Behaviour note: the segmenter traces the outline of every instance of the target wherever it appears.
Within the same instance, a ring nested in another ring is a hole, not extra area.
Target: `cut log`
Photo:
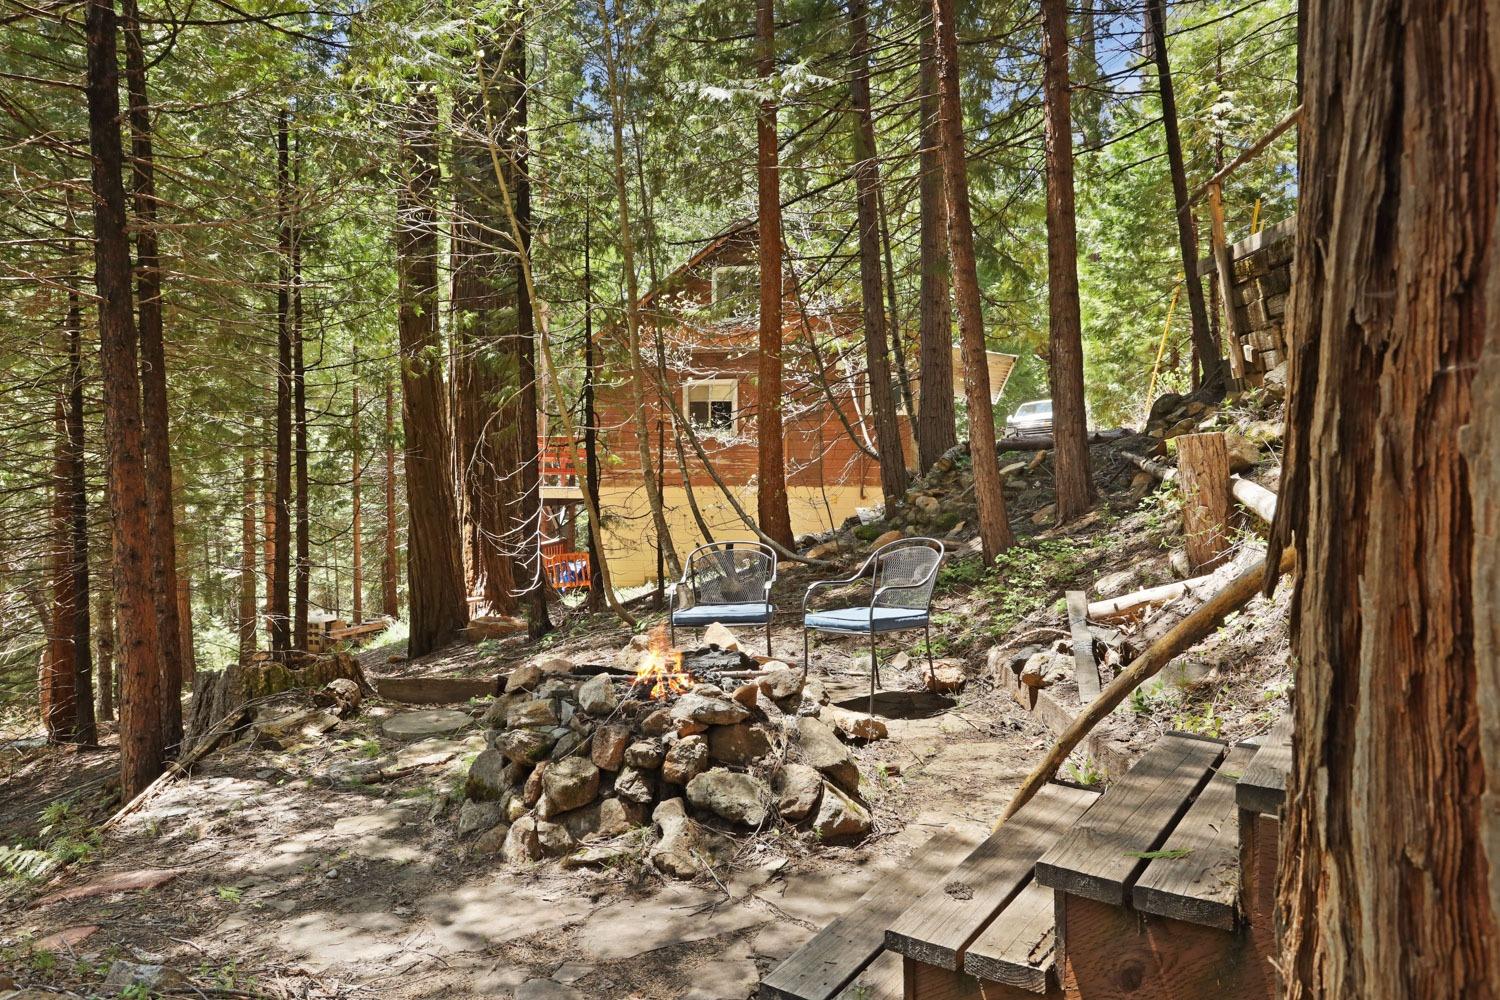
[[[1212,432],[1178,436],[1179,482],[1183,497],[1183,514],[1189,565],[1193,571],[1200,572],[1214,568],[1222,562],[1229,547],[1229,491],[1230,477],[1227,446],[1224,433]]]
[[[1234,476],[1231,481],[1231,490],[1234,497],[1247,509],[1268,526],[1274,522],[1277,505],[1277,495],[1253,481]]]
[[[1084,708],[1048,754],[1026,778],[1007,807],[1001,823],[1022,808],[1057,770],[1083,738],[1145,681],[1156,674],[1177,655],[1196,644],[1218,627],[1228,615],[1241,608],[1260,592],[1266,580],[1266,560],[1262,559],[1235,578],[1230,585],[1183,620],[1170,632],[1144,651],[1105,688],[1097,699]],[[1287,547],[1278,560],[1279,574],[1292,571],[1296,560],[1295,550]]]
[[[225,729],[217,724],[230,716],[239,714],[251,700],[293,689],[320,689],[337,678],[346,678],[355,682],[366,695],[376,693],[364,675],[357,660],[343,651],[321,655],[291,653],[286,663],[271,659],[258,659],[246,664],[232,664],[219,673],[201,673],[196,680],[189,720],[189,748],[211,730],[221,735],[233,730],[235,726]]]
[[[1087,617],[1094,620],[1110,620],[1134,617],[1153,607],[1165,604],[1187,594],[1196,592],[1213,580],[1213,573],[1190,579],[1156,586],[1105,600],[1089,603],[1086,609]]]

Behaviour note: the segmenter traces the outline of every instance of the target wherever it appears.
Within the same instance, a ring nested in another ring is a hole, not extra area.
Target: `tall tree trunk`
[[[396,456],[394,422],[394,397],[392,381],[388,371],[385,377],[385,423],[384,434],[385,456],[384,550],[382,564],[382,614],[393,619],[399,617],[399,597],[398,590],[399,556],[397,542],[396,469]]]
[[[307,650],[310,604],[310,520],[308,419],[306,403],[306,372],[304,356],[304,336],[302,284],[302,234],[300,218],[300,177],[301,155],[298,147],[292,166],[290,225],[291,235],[291,284],[293,369],[292,378],[295,463],[295,594],[292,648]]]
[[[769,97],[760,103],[757,116],[757,172],[759,271],[759,345],[757,410],[758,468],[757,505],[761,532],[787,548],[794,544],[786,489],[782,410],[782,277],[782,247],[777,120],[777,102]],[[768,87],[775,72],[775,0],[756,0],[757,72]]]
[[[1042,0],[1045,116],[1046,120],[1049,336],[1049,378],[1053,408],[1056,521],[1061,525],[1086,513],[1095,497],[1088,446],[1078,277],[1067,26],[1068,16],[1066,0]]]
[[[397,262],[400,293],[398,324],[402,359],[403,409],[408,529],[409,656],[424,655],[450,642],[468,622],[456,500],[449,468],[450,432],[446,411],[442,348],[438,327],[437,260],[437,101],[429,94],[411,98],[402,127],[402,159],[407,173],[398,191]]]
[[[355,625],[363,622],[363,590],[364,582],[363,567],[362,478],[363,474],[360,417],[360,399],[358,382],[352,387],[351,426],[352,475],[351,492],[352,509],[351,522],[352,574],[352,617]]]
[[[273,528],[274,562],[270,586],[270,646],[273,652],[283,654],[292,648],[291,577],[292,408],[293,351],[292,346],[290,271],[293,237],[290,217],[289,114],[284,110],[279,113],[277,137],[277,211],[278,223],[277,358],[275,472],[274,494],[275,516]]]
[[[595,386],[597,375],[592,317],[591,212],[586,206],[585,211],[583,249],[584,259],[584,369],[583,396],[585,487],[589,497],[598,497],[599,484],[597,419],[595,407]],[[602,554],[596,539],[598,533],[591,524],[588,536],[588,548],[590,579],[587,595],[587,609],[592,612],[604,611],[605,606],[601,568]]]
[[[161,665],[163,739],[170,753],[182,740],[181,694],[184,675],[179,609],[174,598],[177,588],[176,545],[168,419],[168,403],[156,217],[157,199],[154,189],[153,131],[147,87],[146,59],[135,0],[122,0],[122,26],[125,42],[135,210],[136,268],[139,350],[142,392],[143,441],[150,518]]]
[[[889,222],[883,184],[878,177],[877,196],[881,245],[884,267],[884,277],[887,300],[891,350],[900,402],[906,409],[907,414],[914,419],[916,415],[906,351],[902,341],[901,324]]]
[[[612,171],[618,210],[620,249],[626,285],[626,325],[633,389],[636,402],[632,414],[643,483],[659,545],[662,549],[670,572],[675,578],[681,574],[681,567],[666,520],[660,483],[656,476],[651,454],[651,437],[645,403],[652,397],[640,340],[639,290],[635,258],[635,248],[624,162],[625,156],[623,129],[625,100],[612,19],[605,0],[595,0],[603,32],[604,52],[611,109],[612,143]],[[762,376],[764,380],[765,361],[762,357]]]
[[[1306,9],[1305,113],[1298,168],[1301,185],[1289,330],[1294,330],[1286,451],[1273,545],[1296,544],[1299,568],[1292,617],[1296,736],[1281,837],[1277,898],[1286,997],[1496,997],[1500,992],[1500,814],[1494,807],[1500,752],[1496,615],[1497,490],[1495,381],[1500,311],[1500,16],[1494,4],[1403,5],[1390,0],[1320,0]]]
[[[918,411],[914,415],[919,468],[925,474],[936,460],[957,444],[952,358],[952,330],[947,222],[941,149],[939,91],[934,23],[930,17],[924,17],[920,40],[919,237],[920,246]]]
[[[248,664],[256,649],[257,615],[256,580],[256,565],[258,554],[256,524],[258,516],[256,482],[256,456],[253,447],[246,446],[243,463],[243,504],[241,524],[242,534],[238,620],[238,660],[241,665]]]
[[[996,449],[996,435],[970,207],[959,83],[958,48],[952,0],[932,0],[938,66],[940,134],[954,293],[958,313],[968,410],[969,440],[983,558],[987,565],[1014,542],[1008,520]]]
[[[97,620],[95,626],[95,659],[97,671],[96,702],[96,718],[100,721],[113,721],[115,717],[114,674],[115,626],[111,587],[102,587],[99,591]]]
[[[1221,396],[1224,385],[1224,361],[1219,358],[1205,303],[1201,279],[1198,275],[1199,252],[1193,216],[1188,202],[1189,195],[1165,31],[1165,0],[1147,0],[1146,8],[1157,71],[1165,139],[1173,190],[1176,223],[1190,313],[1192,342],[1201,366],[1200,385],[1216,397]]]
[[[74,627],[72,642],[76,678],[74,686],[76,711],[75,730],[79,742],[90,745],[98,741],[92,684],[92,675],[88,519],[88,505],[85,460],[85,424],[82,357],[82,323],[79,296],[75,287],[69,286],[67,321],[69,368],[66,425],[71,554],[69,569],[69,587]]]
[[[71,742],[77,739],[77,700],[75,654],[75,612],[71,574],[72,561],[70,479],[66,414],[61,393],[54,400],[54,460],[51,481],[51,504],[47,534],[50,595],[47,605],[46,628],[47,639],[39,685],[41,717],[49,739],[59,742]]]
[[[867,0],[849,0],[851,93],[854,115],[855,179],[863,322],[868,385],[875,426],[883,492],[887,510],[904,501],[908,482],[889,364],[889,345],[886,333],[881,264],[879,196],[879,177],[869,80],[869,36]]]
[[[121,679],[120,718],[120,759],[122,795],[132,798],[161,773],[164,763],[158,624],[153,580],[150,505],[147,496],[136,335],[131,289],[131,263],[122,172],[116,14],[112,0],[89,0],[86,10],[87,94],[94,201],[94,257],[100,331],[104,427],[112,533],[112,554]]]

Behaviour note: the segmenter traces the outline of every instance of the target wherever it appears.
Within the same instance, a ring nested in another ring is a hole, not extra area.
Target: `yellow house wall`
[[[605,551],[614,588],[620,589],[639,585],[656,579],[656,549],[649,507],[642,486],[628,487],[602,487],[599,500],[604,516]],[[788,497],[793,533],[799,535],[826,531],[843,523],[859,507],[878,505],[882,500],[879,486],[830,486],[826,488],[788,486]],[[754,533],[747,528],[716,486],[694,488],[694,498],[717,541],[754,539]],[[674,545],[681,557],[703,542],[682,487],[667,487],[663,493],[664,506]],[[756,491],[752,486],[736,490],[736,500],[754,518],[756,511]]]

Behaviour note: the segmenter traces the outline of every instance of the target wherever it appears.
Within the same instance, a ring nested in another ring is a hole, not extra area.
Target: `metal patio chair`
[[[871,674],[870,711],[872,715],[875,692],[879,681],[876,642],[877,634],[923,629],[930,674],[935,678],[930,639],[930,605],[939,567],[945,554],[944,543],[934,538],[917,537],[895,540],[876,550],[850,578],[814,582],[808,588],[803,601],[804,665],[810,665],[810,633],[816,631],[847,635],[869,635]],[[841,607],[809,614],[808,607],[817,588],[853,584],[867,576],[872,580],[869,605]]]
[[[672,645],[675,649],[675,627],[705,628],[716,622],[726,625],[765,625],[768,657],[771,654],[771,623],[775,608],[768,599],[776,577],[776,554],[770,547],[757,541],[739,540],[706,543],[694,549],[685,560],[682,578],[668,588],[673,601],[681,597],[681,606],[674,608],[669,620]]]

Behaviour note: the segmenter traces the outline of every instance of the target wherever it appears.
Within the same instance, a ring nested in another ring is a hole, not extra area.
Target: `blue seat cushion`
[[[772,610],[771,606],[763,602],[731,604],[713,604],[701,605],[673,612],[672,618],[673,624],[687,626],[705,626],[717,622],[723,624],[765,624],[770,618]]]
[[[809,629],[866,633],[872,630],[876,632],[900,630],[925,627],[928,620],[927,612],[916,609],[877,607],[873,609],[873,624],[870,607],[866,606],[826,610],[806,615],[804,619],[804,626]]]

